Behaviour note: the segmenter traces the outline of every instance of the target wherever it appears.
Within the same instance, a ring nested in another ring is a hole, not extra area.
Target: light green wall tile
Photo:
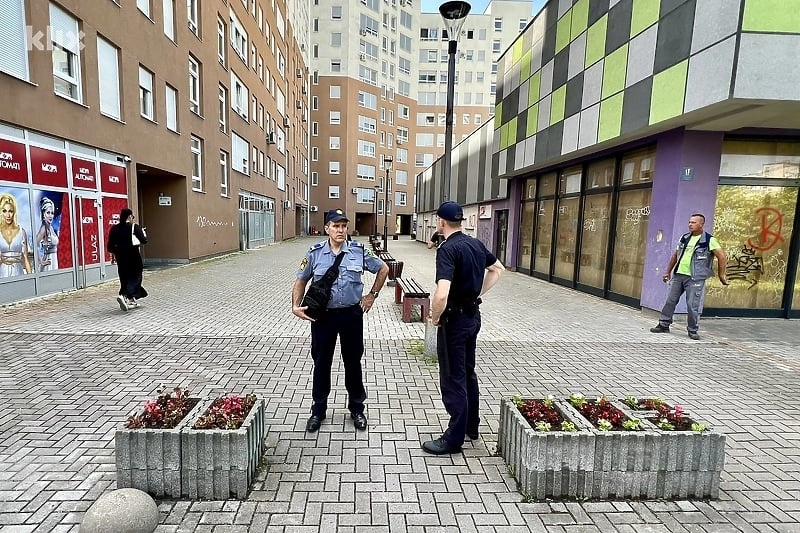
[[[518,118],[515,116],[507,125],[508,130],[507,133],[507,146],[514,145],[517,141],[517,122]]]
[[[621,126],[623,103],[623,93],[619,93],[607,99],[601,101],[600,110],[598,136],[598,142],[600,142],[619,136],[621,130]]]
[[[551,98],[550,121],[550,125],[552,125],[562,120],[563,120],[565,112],[566,88],[565,84],[554,91]]]
[[[539,101],[540,95],[541,71],[542,70],[538,70],[530,79],[528,99],[528,104],[531,105]]]
[[[512,63],[515,63],[521,59],[523,55],[524,51],[524,41],[520,36],[514,43],[512,47]]]
[[[537,133],[538,115],[538,103],[528,108],[527,112],[526,127],[526,137],[530,137]]]
[[[503,101],[501,101],[496,104],[495,110],[494,123],[494,129],[495,129],[499,128],[501,124],[502,114]]]
[[[605,47],[607,27],[608,15],[606,14],[588,29],[585,62],[587,68],[605,56]]]
[[[571,40],[573,40],[579,36],[582,32],[586,30],[588,24],[589,0],[578,0],[578,2],[573,5],[572,10],[571,33]]]
[[[658,21],[661,0],[633,0],[630,38],[632,38],[637,35],[642,31]]]
[[[662,72],[654,75],[653,79],[650,112],[650,125],[679,115],[683,113],[688,66],[688,59]]]
[[[556,45],[555,52],[557,53],[566,47],[570,42],[571,20],[572,11],[570,10],[557,22]]]
[[[745,7],[742,28],[745,31],[800,33],[800,4],[795,0],[745,0]]]
[[[603,80],[601,98],[606,98],[624,89],[625,85],[628,51],[628,44],[625,44],[607,56],[604,63]]]
[[[521,58],[520,79],[520,84],[526,80],[530,77],[531,71],[531,65],[532,53],[529,49]]]

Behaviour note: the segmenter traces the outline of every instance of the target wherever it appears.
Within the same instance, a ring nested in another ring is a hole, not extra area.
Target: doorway
[[[498,260],[505,265],[507,262],[507,247],[508,225],[508,210],[496,210],[494,244],[494,249],[493,253]]]

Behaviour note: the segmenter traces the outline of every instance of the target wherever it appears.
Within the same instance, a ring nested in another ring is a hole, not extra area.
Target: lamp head
[[[444,21],[445,26],[448,32],[448,40],[453,41],[458,40],[463,24],[472,6],[468,2],[457,0],[444,2],[438,9]]]

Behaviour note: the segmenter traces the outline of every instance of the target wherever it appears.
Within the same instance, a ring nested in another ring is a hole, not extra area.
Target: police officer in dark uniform
[[[363,337],[363,314],[370,310],[389,273],[389,267],[381,260],[370,253],[361,243],[346,240],[348,219],[340,208],[326,213],[324,229],[329,239],[316,244],[309,249],[301,262],[292,291],[293,314],[305,320],[311,321],[311,354],[314,362],[311,416],[308,420],[306,428],[308,432],[316,432],[326,417],[327,401],[331,386],[330,374],[337,337],[339,337],[345,373],[345,383],[348,394],[348,407],[355,427],[360,430],[366,429],[367,420],[364,414],[364,404],[366,396],[362,375],[361,360],[364,350]],[[338,269],[338,274],[332,288],[330,301],[321,317],[315,320],[306,314],[308,307],[302,305],[306,286],[311,277],[317,282],[334,263],[340,253],[344,254]],[[365,269],[377,275],[368,295],[363,295],[362,275]]]
[[[479,390],[477,376],[475,372],[477,336],[481,328],[480,296],[493,287],[505,269],[498,259],[479,240],[461,233],[461,222],[464,218],[461,206],[455,202],[443,202],[437,211],[437,230],[444,235],[445,241],[439,245],[436,261],[436,287],[431,307],[431,320],[433,325],[439,327],[437,334],[437,351],[443,403],[450,417],[448,428],[440,438],[422,443],[423,450],[435,455],[447,454],[460,451],[466,436],[473,440],[479,439]]]

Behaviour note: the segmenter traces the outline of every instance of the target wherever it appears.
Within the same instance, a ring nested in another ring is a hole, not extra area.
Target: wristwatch
[[[375,298],[377,298],[379,294],[379,291],[370,291],[370,294]]]

